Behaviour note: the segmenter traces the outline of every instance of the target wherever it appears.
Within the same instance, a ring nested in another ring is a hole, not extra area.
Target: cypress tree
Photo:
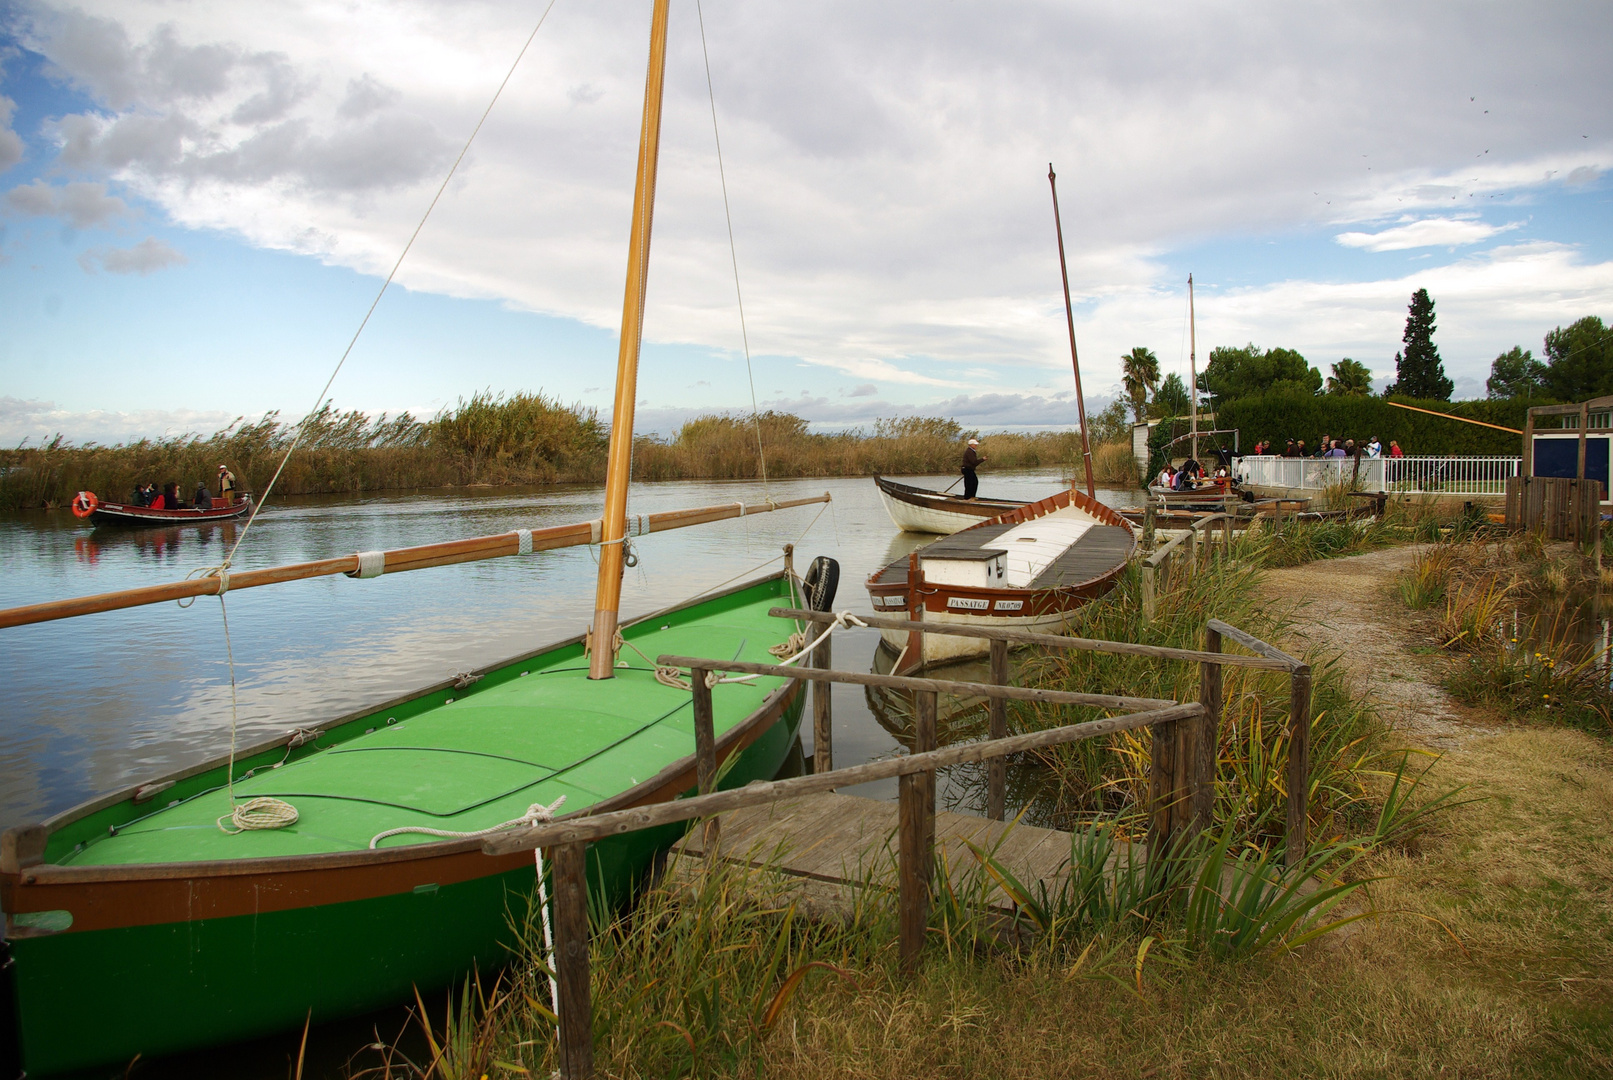
[[[1426,289],[1419,289],[1412,295],[1403,337],[1404,351],[1396,354],[1397,381],[1385,392],[1417,398],[1449,401],[1455,384],[1444,374],[1441,358],[1431,338],[1435,329],[1434,304]]]

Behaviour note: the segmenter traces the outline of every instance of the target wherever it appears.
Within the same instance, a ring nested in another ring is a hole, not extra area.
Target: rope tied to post
[[[566,796],[562,795],[546,807],[540,803],[531,804],[522,816],[481,830],[467,831],[444,830],[421,826],[407,826],[387,830],[377,834],[370,840],[369,848],[374,849],[383,840],[392,836],[406,834],[419,834],[452,839],[466,839],[487,836],[518,826],[532,827],[552,821],[555,813],[566,800]]]

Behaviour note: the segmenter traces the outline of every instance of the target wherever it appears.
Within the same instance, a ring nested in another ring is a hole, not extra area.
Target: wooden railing
[[[924,941],[934,857],[936,769],[967,763],[991,763],[989,810],[999,821],[1003,817],[1002,762],[1011,755],[1148,726],[1152,737],[1149,851],[1155,858],[1182,835],[1210,827],[1213,815],[1218,734],[1222,705],[1221,667],[1236,666],[1288,672],[1292,689],[1285,858],[1291,868],[1304,858],[1307,846],[1309,727],[1311,672],[1307,664],[1218,619],[1207,623],[1205,650],[1195,650],[864,615],[864,626],[985,638],[992,643],[992,683],[962,682],[828,669],[827,639],[818,647],[814,668],[670,655],[657,657],[657,664],[690,669],[699,794],[688,798],[596,815],[586,813],[488,838],[482,847],[491,856],[548,848],[553,886],[553,956],[557,982],[561,1076],[575,1080],[592,1075],[593,1059],[585,856],[588,843],[640,830],[704,818],[708,852],[717,838],[716,814],[893,777],[899,778],[898,871],[899,952],[904,969],[916,968]],[[716,792],[717,765],[711,689],[706,676],[721,672],[808,679],[814,683],[815,771],[810,775]],[[1013,643],[1199,663],[1201,693],[1196,703],[1008,686],[1007,646]],[[832,770],[832,729],[827,688],[834,682],[875,686],[915,693],[915,738],[910,755]],[[942,748],[936,746],[937,695],[942,692],[987,697],[993,710],[989,739]],[[1004,704],[1010,700],[1134,710],[1120,715],[1008,737]],[[776,607],[769,614],[821,624],[837,620],[832,613]],[[1241,646],[1255,655],[1223,652],[1226,640]]]
[[[1214,543],[1210,527],[1219,524],[1221,555],[1224,560],[1231,560],[1234,514],[1218,512],[1201,515],[1193,520],[1186,530],[1143,559],[1140,565],[1143,616],[1145,621],[1152,621],[1157,613],[1157,592],[1161,580],[1168,584],[1177,563],[1184,561],[1182,549],[1185,544],[1185,564],[1189,569],[1210,560]]]

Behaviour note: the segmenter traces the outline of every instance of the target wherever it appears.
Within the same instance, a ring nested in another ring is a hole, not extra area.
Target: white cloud
[[[79,256],[81,268],[92,274],[98,267],[109,273],[146,275],[172,266],[188,262],[183,254],[154,237],[149,237],[129,249],[105,248],[87,250]]]
[[[1491,225],[1474,218],[1433,217],[1408,221],[1374,233],[1355,231],[1338,234],[1335,238],[1340,245],[1376,252],[1395,251],[1434,246],[1460,246],[1478,243],[1519,227],[1519,223]]]
[[[1613,8],[1474,7],[1454,37],[1441,10],[1377,2],[1316,8],[1179,6],[1166,17],[1128,5],[827,4],[800,10],[711,0],[705,16],[753,352],[805,359],[823,378],[877,383],[896,395],[1011,389],[1069,371],[1045,167],[1056,163],[1088,385],[1114,382],[1120,353],[1145,343],[1176,364],[1185,304],[1166,252],[1206,249],[1217,237],[1320,232],[1377,252],[1479,243],[1509,227],[1472,214],[1594,179],[1610,151],[1602,115],[1613,81],[1597,43],[1613,37]],[[23,37],[98,105],[59,122],[62,163],[113,177],[187,227],[226,230],[257,246],[303,253],[370,274],[385,273],[530,26],[531,12],[488,4],[284,4],[270,21],[243,5],[173,5],[155,0],[83,0],[83,10],[42,8]],[[648,33],[641,2],[556,7],[398,277],[407,288],[484,299],[616,327]],[[1358,284],[1295,281],[1200,292],[1200,348],[1249,338],[1311,350],[1319,367],[1345,354],[1380,366],[1394,350],[1410,289],[1437,280],[1446,356],[1477,354],[1575,303],[1603,302],[1605,269],[1566,250],[1521,250],[1419,276]],[[691,11],[674,12],[647,336],[738,351],[740,341],[700,44]],[[1244,267],[1198,267],[1202,280],[1267,281],[1273,272],[1251,259]]]
[[[25,442],[35,445],[49,441],[60,433],[70,442],[110,444],[195,433],[206,437],[239,419],[235,415],[219,411],[178,410],[100,411],[73,411],[61,408],[56,402],[0,396],[0,445],[16,446]]]
[[[131,215],[131,209],[122,199],[108,194],[105,183],[75,182],[54,188],[43,180],[37,180],[32,183],[14,188],[6,193],[6,202],[12,209],[33,216],[59,216],[65,218],[73,228],[82,229],[102,225]]]

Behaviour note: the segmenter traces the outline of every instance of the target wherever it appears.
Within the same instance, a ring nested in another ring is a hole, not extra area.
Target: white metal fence
[[[1288,458],[1272,456],[1246,456],[1235,460],[1235,474],[1242,483],[1305,490],[1319,490],[1342,484],[1366,491],[1417,494],[1504,494],[1506,481],[1520,474],[1521,457],[1439,457],[1429,456],[1390,458]]]

